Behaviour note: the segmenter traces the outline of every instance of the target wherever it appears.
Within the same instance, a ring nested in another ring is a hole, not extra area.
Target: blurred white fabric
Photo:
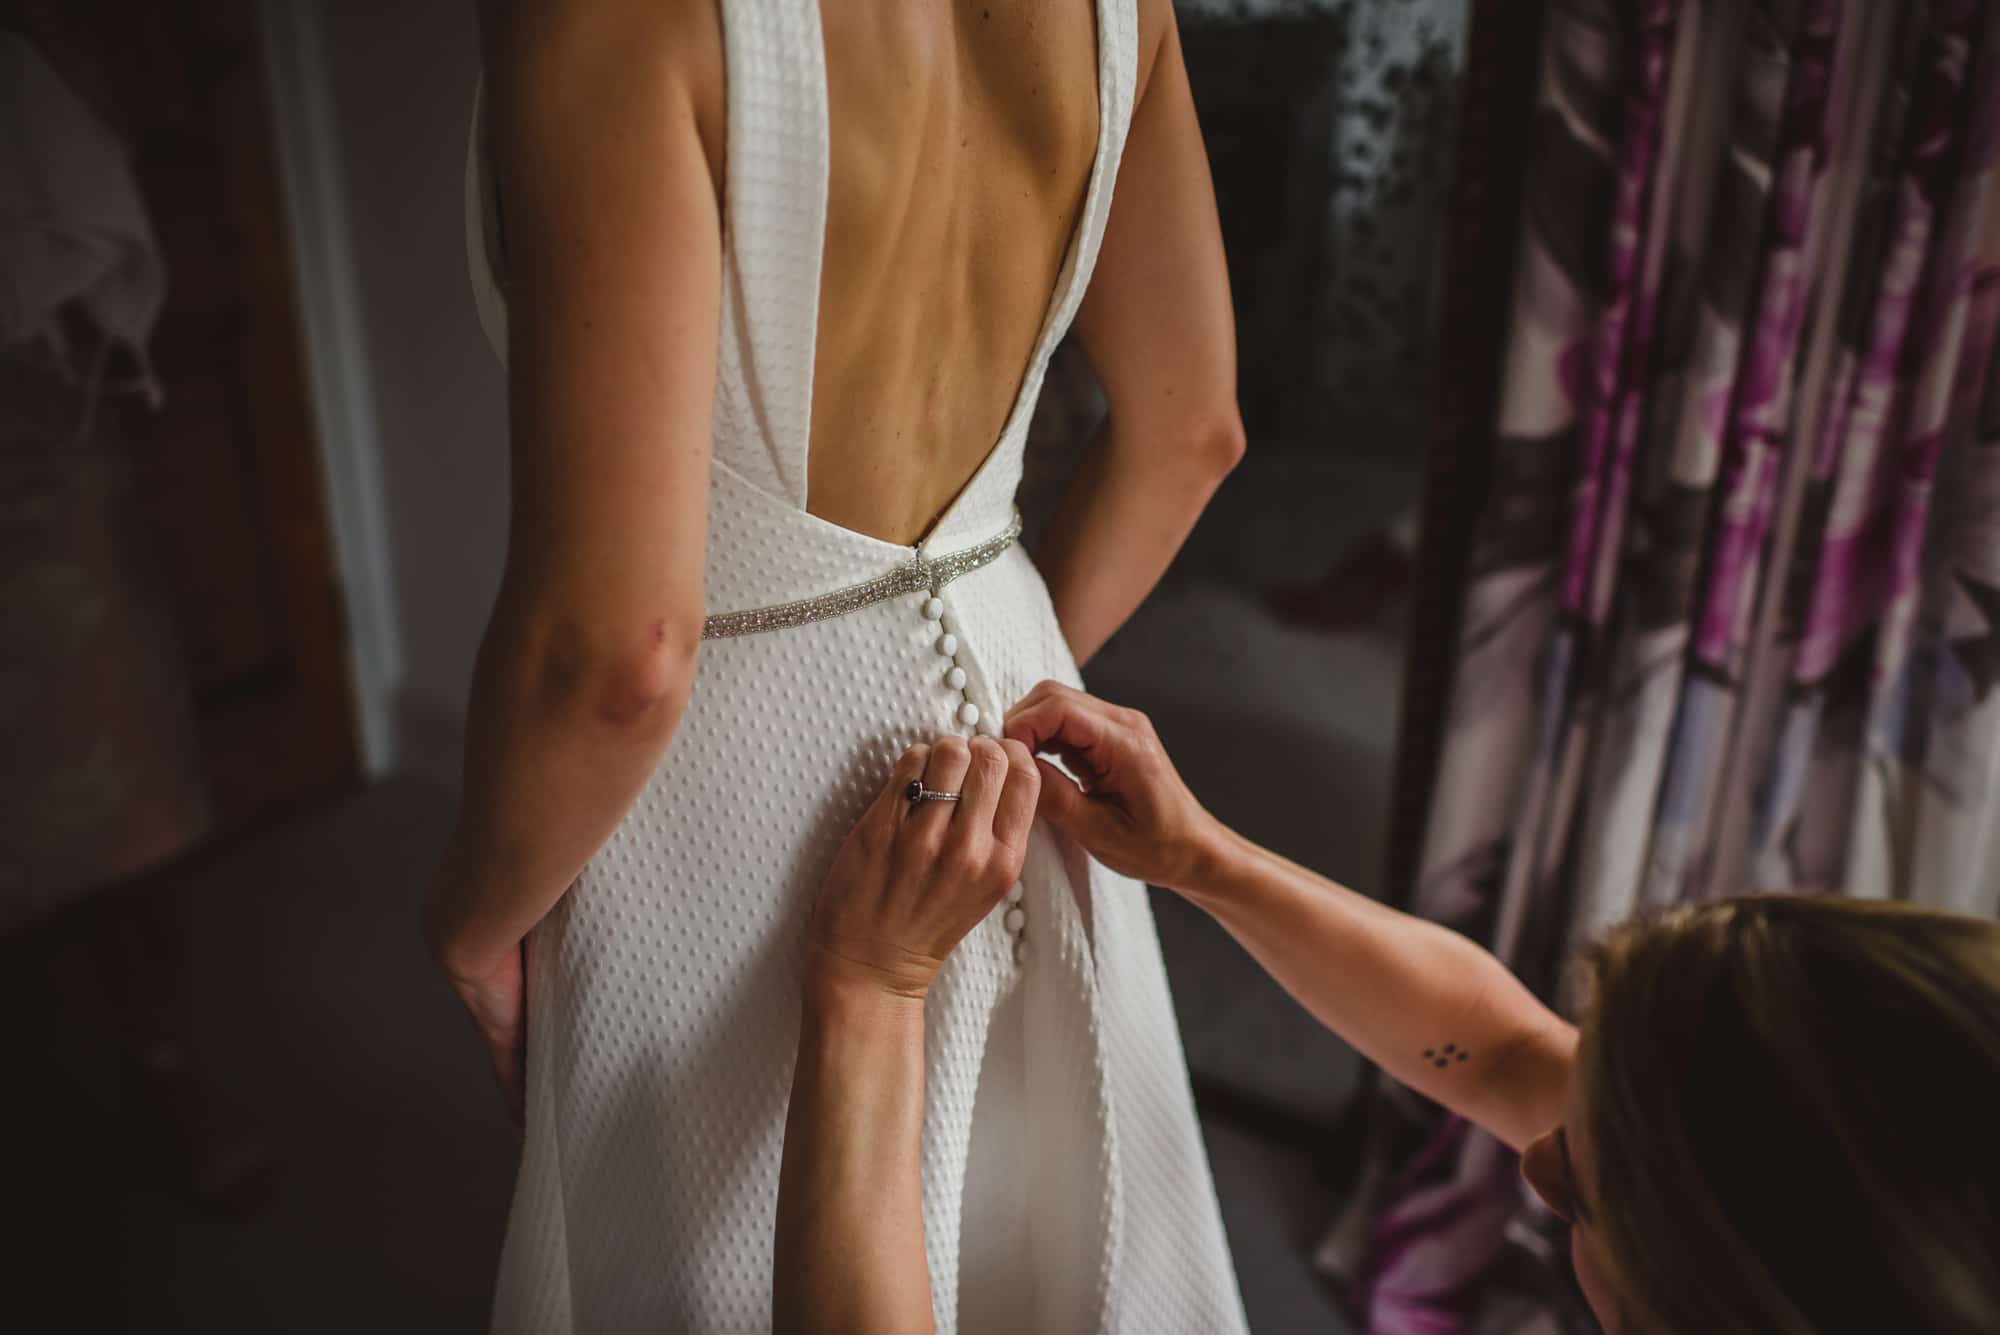
[[[146,349],[166,296],[166,269],[122,142],[69,87],[35,47],[17,35],[0,30],[0,348],[35,342],[54,352],[73,373],[96,376],[99,369],[73,366],[62,322],[63,309],[73,304],[112,344],[128,350],[140,367],[130,383],[99,387],[138,389],[157,405],[161,394]]]

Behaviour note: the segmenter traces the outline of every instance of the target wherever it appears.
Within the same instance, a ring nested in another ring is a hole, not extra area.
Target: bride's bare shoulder
[[[649,99],[657,93],[684,99],[695,119],[711,169],[720,185],[724,138],[724,42],[719,0],[478,0],[482,62],[488,86],[498,100],[525,103],[576,94],[585,97]]]
[[[1175,26],[1174,0],[1135,0],[1137,15],[1136,29],[1138,78],[1135,93],[1135,104],[1144,100],[1155,64],[1167,35]]]

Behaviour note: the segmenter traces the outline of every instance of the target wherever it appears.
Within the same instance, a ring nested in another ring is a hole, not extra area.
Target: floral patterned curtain
[[[2000,343],[2000,25],[1977,0],[1551,0],[1488,503],[1480,520],[1415,908],[1480,937],[1551,998],[1573,945],[1639,908],[1743,892],[1819,888],[2000,913]],[[1586,1327],[1505,1149],[1449,1119],[1430,1125],[1422,1151],[1365,1178],[1351,1271],[1378,1333]]]

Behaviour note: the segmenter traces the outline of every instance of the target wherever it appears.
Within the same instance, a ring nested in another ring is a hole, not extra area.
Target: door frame
[[[358,282],[332,97],[326,76],[326,43],[316,0],[256,0],[276,162],[283,201],[314,433],[344,610],[345,640],[365,776],[379,779],[397,767],[404,749],[396,711],[406,666],[396,606],[393,549],[387,516],[375,390],[363,339]]]

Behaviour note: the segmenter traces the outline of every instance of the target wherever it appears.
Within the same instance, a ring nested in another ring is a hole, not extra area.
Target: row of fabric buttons
[[[954,622],[940,597],[934,590],[921,606],[922,615],[935,626],[935,648],[948,664],[943,680],[947,688],[960,694],[961,702],[956,711],[957,720],[966,727],[978,729],[982,716],[978,705],[970,698],[968,675],[963,666],[956,661],[959,646]],[[1009,891],[1006,898],[1003,923],[1014,942],[1013,953],[1017,965],[1026,963],[1028,951],[1025,932],[1024,888],[1018,881]],[[983,731],[990,733],[995,729],[995,721],[989,718]]]
[[[980,710],[967,691],[968,680],[966,672],[955,660],[958,644],[955,627],[940,597],[934,592],[921,607],[924,617],[935,625],[937,633],[935,644],[938,652],[949,664],[945,677],[946,686],[962,695],[963,699],[956,712],[958,721],[968,727],[977,727],[981,718]]]

